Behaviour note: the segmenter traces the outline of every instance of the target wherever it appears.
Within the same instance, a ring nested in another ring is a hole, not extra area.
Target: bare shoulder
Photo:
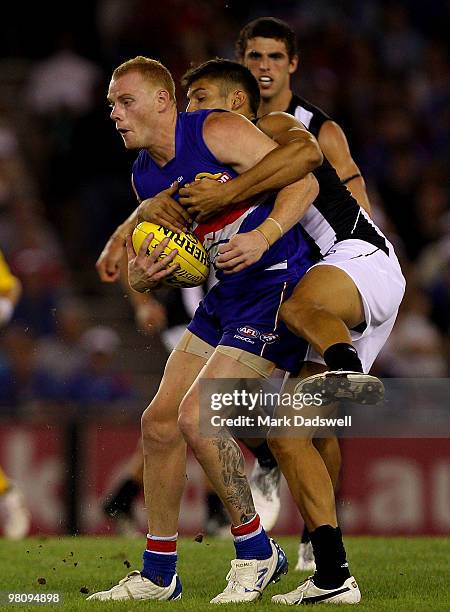
[[[207,135],[213,135],[217,132],[223,133],[221,132],[233,129],[241,129],[250,126],[250,129],[254,128],[253,124],[247,119],[241,115],[232,111],[218,111],[216,112],[212,112],[206,117],[203,128],[204,132],[209,134]]]
[[[335,121],[327,120],[322,125],[318,137],[319,144],[324,151],[329,150],[327,151],[343,148],[348,149],[348,142],[345,134],[343,130]]]
[[[264,132],[272,137],[279,132],[286,131],[292,129],[298,129],[306,131],[306,127],[293,116],[287,113],[286,112],[275,112],[269,113],[259,119],[256,126]]]
[[[250,121],[244,117],[234,112],[212,112],[206,119],[203,128],[203,137],[206,145],[217,159],[232,166],[236,171],[240,173],[251,167],[277,145]]]

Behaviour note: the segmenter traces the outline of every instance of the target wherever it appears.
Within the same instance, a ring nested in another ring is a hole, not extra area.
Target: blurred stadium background
[[[103,496],[120,476],[138,438],[139,416],[156,389],[167,355],[159,334],[137,332],[133,309],[120,287],[101,284],[93,266],[108,235],[135,205],[128,178],[133,155],[127,154],[108,117],[105,95],[111,70],[123,60],[141,53],[161,60],[173,72],[176,82],[189,66],[215,56],[234,57],[233,44],[240,28],[252,18],[269,14],[286,20],[297,30],[301,65],[292,84],[302,96],[326,110],[345,129],[355,158],[365,176],[376,220],[397,246],[408,281],[408,291],[391,340],[376,364],[377,374],[388,377],[445,377],[449,376],[450,256],[448,163],[450,147],[450,78],[447,42],[448,4],[445,0],[419,1],[342,0],[234,2],[211,0],[100,0],[70,4],[10,3],[2,7],[3,25],[0,46],[0,247],[25,288],[11,324],[0,335],[0,466],[23,487],[32,515],[32,534],[109,533],[113,528],[100,510]],[[346,534],[450,534],[450,454],[447,440],[390,440],[344,440],[340,512]],[[202,469],[191,459],[181,533],[193,533],[201,529],[203,518]],[[301,523],[285,489],[278,533],[297,533]],[[184,94],[179,90],[179,109],[184,109]],[[137,516],[145,530],[142,508]]]

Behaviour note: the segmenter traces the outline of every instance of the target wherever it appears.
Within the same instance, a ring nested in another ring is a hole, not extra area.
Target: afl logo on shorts
[[[248,337],[255,338],[259,337],[260,333],[256,330],[253,328],[249,326],[244,326],[237,329],[237,331],[241,334]]]
[[[261,341],[265,343],[272,343],[278,340],[279,338],[278,334],[271,332],[267,332],[269,333],[261,333],[260,336]]]

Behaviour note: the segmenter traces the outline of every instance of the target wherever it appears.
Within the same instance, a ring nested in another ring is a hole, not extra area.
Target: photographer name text
[[[245,415],[240,415],[236,417],[222,417],[218,415],[211,416],[211,425],[214,427],[352,427],[352,418],[350,414],[342,418],[328,418],[317,416],[310,418],[300,415],[276,417],[272,417],[268,415],[249,416]]]

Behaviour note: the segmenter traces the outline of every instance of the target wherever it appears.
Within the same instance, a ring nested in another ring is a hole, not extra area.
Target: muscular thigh
[[[198,416],[199,402],[199,387],[201,379],[217,379],[218,383],[218,390],[220,390],[220,379],[248,379],[262,378],[261,374],[254,368],[227,354],[221,353],[220,348],[215,350],[203,369],[200,374],[190,388],[183,401],[180,411],[180,418],[197,420]],[[229,391],[229,385],[226,390]],[[251,354],[250,357],[255,357]]]
[[[175,349],[171,354],[166,364],[165,370],[158,390],[150,405],[147,410],[151,412],[152,420],[165,421],[172,421],[176,422],[180,405],[182,400],[202,369],[205,365],[207,361],[204,357],[181,350]]]
[[[364,321],[364,309],[360,294],[355,284],[348,274],[336,266],[320,264],[311,268],[297,285],[289,301],[294,301],[300,306],[304,303],[311,303],[318,307],[323,308],[344,321],[349,328],[353,328]]]

